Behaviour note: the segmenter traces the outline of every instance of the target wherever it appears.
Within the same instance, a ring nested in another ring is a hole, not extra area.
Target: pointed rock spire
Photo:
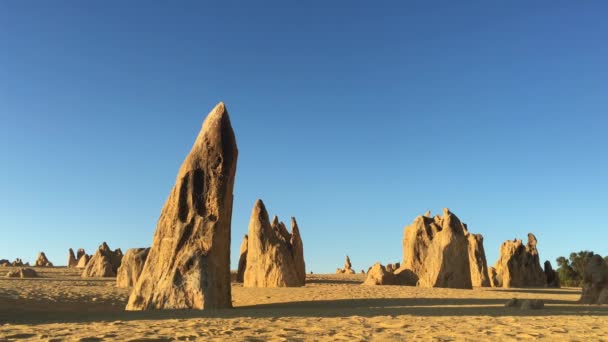
[[[273,219],[273,224],[270,223],[267,211],[262,200],[258,199],[254,205],[251,216],[249,226],[246,268],[244,276],[244,287],[291,287],[304,285],[298,272],[298,268],[293,253],[294,247],[291,243],[293,236],[287,232],[283,224],[277,218]],[[301,241],[298,230],[298,235],[295,239]]]
[[[72,248],[69,248],[68,255],[68,261],[67,266],[68,268],[72,268],[76,267],[78,261],[77,261],[76,257]]]
[[[242,242],[240,248],[240,254],[238,266],[237,273],[236,281],[242,283],[244,280],[244,275],[246,268],[247,263],[248,241],[248,236],[249,235],[245,234]]]
[[[131,294],[126,309],[131,310],[160,309],[178,309],[189,308],[202,309],[231,308],[230,262],[230,240],[234,182],[236,170],[238,152],[235,137],[225,105],[220,102],[207,116],[189,154],[185,159],[177,175],[175,184],[161,212],[151,248],[141,274]]]
[[[304,253],[303,243],[295,217],[291,217],[291,242],[292,252],[296,274],[298,279],[302,286],[305,284],[306,276]]]

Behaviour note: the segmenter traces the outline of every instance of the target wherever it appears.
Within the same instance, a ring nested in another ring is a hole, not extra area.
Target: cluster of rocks
[[[231,293],[230,254],[231,219],[232,215],[233,191],[238,152],[235,138],[227,111],[223,103],[219,103],[208,115],[192,148],[178,172],[175,184],[161,212],[152,244],[142,271],[130,295],[126,309],[131,310],[160,309],[215,309],[232,307]]]
[[[608,266],[605,260],[598,254],[592,256],[584,270],[582,291],[582,295],[579,302],[586,304],[608,304]]]
[[[120,248],[112,251],[105,241],[99,247],[95,254],[92,256],[84,268],[81,277],[85,278],[94,277],[113,277],[117,275],[117,271],[122,262],[123,254]]]
[[[506,288],[517,287],[544,287],[547,282],[545,273],[540,264],[539,254],[536,246],[537,240],[533,233],[529,233],[527,243],[525,246],[520,239],[506,241],[501,245],[499,258],[494,267],[490,269],[490,278],[492,287],[502,287]]]
[[[339,268],[336,269],[336,274],[355,274],[355,272],[352,268],[352,264],[348,255],[347,254],[345,261],[344,267],[343,269]]]
[[[284,223],[275,216],[271,224],[264,202],[258,199],[254,205],[250,219],[248,235],[245,236],[242,244],[237,279],[242,279],[245,287],[296,287],[305,285],[306,274],[303,250],[303,244],[297,223],[295,218],[291,217],[291,233],[289,233]]]
[[[47,258],[44,252],[40,252],[36,260],[35,265],[37,267],[53,267],[53,265]]]
[[[6,275],[7,278],[31,278],[38,277],[38,275],[36,271],[30,268],[21,268],[17,270],[9,271]]]
[[[483,236],[469,233],[466,225],[447,209],[444,209],[442,216],[431,217],[430,211],[416,218],[412,224],[404,229],[403,250],[404,257],[401,265],[396,270],[377,264],[368,273],[368,280],[365,284],[386,284],[413,285],[425,287],[472,288],[474,282],[478,286],[489,286],[485,253],[483,247]],[[388,276],[383,273],[392,273],[393,277]]]
[[[473,287],[559,287],[559,278],[549,262],[545,262],[545,269],[541,268],[537,247],[537,240],[533,234],[528,234],[528,243],[524,246],[520,240],[507,241],[501,246],[499,259],[494,267],[488,268],[483,243],[483,235],[470,233],[466,224],[462,223],[459,218],[445,208],[442,216],[431,217],[430,212],[416,218],[412,224],[404,229],[403,250],[403,263],[397,267],[390,264],[385,267],[378,263],[371,267],[364,285],[414,285],[424,287],[440,287],[469,289]]]
[[[10,260],[5,259],[1,259],[0,262],[0,266],[7,267],[13,266],[14,267],[28,267],[30,266],[29,262],[24,263],[21,258],[17,258],[12,262],[8,261]]]
[[[67,264],[68,268],[77,268],[81,269],[85,268],[91,257],[90,255],[86,254],[85,250],[83,248],[79,248],[75,256],[73,249],[71,247],[68,251],[68,262]]]

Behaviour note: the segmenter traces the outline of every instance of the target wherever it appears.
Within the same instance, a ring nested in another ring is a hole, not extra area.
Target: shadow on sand
[[[23,324],[39,324],[63,322],[83,322],[178,319],[203,318],[240,318],[244,317],[261,318],[302,317],[341,317],[360,316],[364,317],[405,315],[422,316],[543,316],[580,315],[608,316],[608,307],[581,305],[568,301],[544,300],[547,305],[543,310],[524,310],[504,307],[505,299],[437,298],[378,298],[370,299],[327,300],[264,304],[212,311],[186,310],[157,310],[138,312],[127,312],[122,310],[123,306],[108,306],[88,304],[80,304],[76,307],[62,309],[60,303],[54,307],[47,305],[40,306],[32,300],[20,300],[19,305],[3,305],[6,300],[0,300],[0,323]],[[28,310],[28,307],[38,307],[36,311]]]

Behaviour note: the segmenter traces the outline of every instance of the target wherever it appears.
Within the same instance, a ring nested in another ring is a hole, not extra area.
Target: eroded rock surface
[[[236,278],[237,283],[238,282],[244,282],[244,275],[246,268],[247,262],[248,240],[248,235],[244,235],[244,237],[240,247],[239,260]]]
[[[501,245],[499,258],[494,267],[496,273],[493,286],[506,288],[517,287],[545,287],[545,277],[544,272],[540,265],[540,261],[537,246],[536,236],[529,232],[527,245],[523,245],[522,241],[518,239],[506,241]]]
[[[116,285],[120,288],[126,288],[134,286],[142,271],[149,252],[150,248],[132,248],[127,250],[122,259],[121,264],[117,271]]]
[[[70,268],[74,268],[77,266],[78,260],[77,260],[73,250],[72,248],[69,248],[68,254],[68,258],[67,267]]]
[[[418,216],[411,225],[405,228],[403,244],[404,259],[399,271],[403,272],[408,271],[414,274],[418,279],[417,285],[423,287],[439,287],[472,289],[471,272],[469,254],[468,232],[465,225],[452,213],[448,209],[444,209],[443,216],[436,215],[433,219],[428,215]]]
[[[44,252],[40,252],[35,263],[35,266],[38,267],[53,267],[53,265],[47,258]]]
[[[131,310],[162,309],[215,309],[232,307],[231,294],[230,250],[233,191],[238,153],[236,141],[227,110],[223,103],[219,103],[207,116],[190,152],[184,161],[177,175],[175,184],[161,212],[151,248],[142,272],[130,296],[126,309]]]
[[[305,268],[303,256],[303,247],[298,227],[296,221],[292,218],[292,231],[290,235],[284,224],[276,218],[270,223],[267,211],[262,200],[257,200],[252,211],[249,227],[246,268],[244,274],[244,287],[293,287],[305,285]]]
[[[119,248],[113,251],[110,248],[104,241],[99,247],[95,254],[91,258],[84,269],[81,275],[83,278],[90,277],[115,277],[122,261],[123,253]]]
[[[375,263],[367,273],[367,277],[363,285],[371,286],[382,285],[396,285],[397,283],[396,279],[393,273],[388,271],[384,266],[379,263]]]
[[[348,255],[347,254],[345,261],[344,268],[341,269],[337,267],[336,274],[355,274],[356,272],[352,268],[352,264],[350,259]]]

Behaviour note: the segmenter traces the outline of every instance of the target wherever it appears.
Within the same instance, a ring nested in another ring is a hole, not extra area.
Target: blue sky
[[[262,197],[271,215],[277,214],[286,222],[295,215],[303,237],[308,272],[333,272],[349,254],[356,269],[401,260],[403,228],[428,209],[436,213],[448,206],[473,232],[482,233],[489,265],[495,262],[501,242],[535,232],[543,261],[586,248],[606,256],[608,229],[602,217],[608,203],[608,66],[607,2],[542,1],[534,2],[443,1],[371,2],[348,1],[182,2],[11,2],[0,2],[0,258],[33,260],[42,249],[55,264],[66,264],[68,248],[84,247],[90,252],[102,242],[124,249],[150,245],[161,209],[205,116],[218,101],[224,101],[230,113],[239,148],[232,231],[232,266],[237,267],[239,246],[255,200]]]

